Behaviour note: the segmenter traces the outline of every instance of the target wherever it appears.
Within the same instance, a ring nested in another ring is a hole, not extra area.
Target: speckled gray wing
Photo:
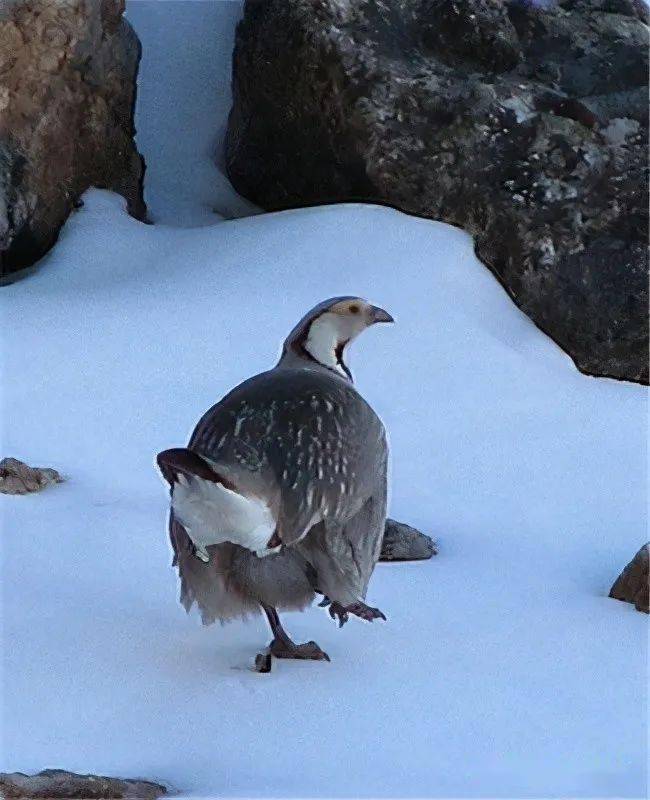
[[[207,412],[198,424],[188,446],[217,464],[235,483],[267,500],[276,518],[278,530],[284,543],[290,545],[304,536],[315,525],[327,519],[327,525],[344,530],[372,498],[378,508],[385,504],[386,443],[383,425],[374,412],[347,380],[321,370],[279,368],[259,375],[243,383]],[[350,536],[357,537],[356,526],[363,527],[359,518]],[[332,553],[337,556],[342,552],[335,547]]]
[[[317,578],[317,590],[345,607],[365,598],[369,581],[380,554],[386,518],[386,479],[379,482],[374,493],[354,516],[342,523],[327,519],[312,528],[305,538],[295,546],[314,567]]]

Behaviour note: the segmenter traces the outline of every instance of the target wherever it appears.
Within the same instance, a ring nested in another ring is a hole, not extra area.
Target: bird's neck
[[[341,341],[340,332],[332,321],[326,315],[316,319],[310,326],[303,347],[307,354],[321,365],[338,373],[345,377],[350,378],[350,372],[344,360],[345,350],[349,340]]]

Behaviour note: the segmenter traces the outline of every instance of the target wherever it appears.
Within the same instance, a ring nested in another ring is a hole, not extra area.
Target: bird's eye
[[[349,308],[350,313],[355,314],[359,313],[360,309],[359,305],[355,304],[351,304]]]

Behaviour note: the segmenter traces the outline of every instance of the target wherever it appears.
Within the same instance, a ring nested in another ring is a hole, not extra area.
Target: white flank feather
[[[261,501],[245,497],[219,484],[192,476],[188,481],[179,482],[175,485],[172,498],[172,508],[176,517],[186,530],[199,552],[205,552],[205,548],[211,545],[229,542],[243,546],[262,557],[276,551],[280,548],[268,549],[267,544],[275,529],[275,521],[267,505]]]

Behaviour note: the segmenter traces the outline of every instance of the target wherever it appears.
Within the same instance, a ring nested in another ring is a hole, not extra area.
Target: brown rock
[[[40,491],[49,485],[62,482],[64,480],[56,470],[49,468],[31,467],[14,458],[5,458],[0,463],[0,493],[18,495],[32,493]]]
[[[166,794],[166,788],[159,784],[147,781],[115,778],[93,775],[81,775],[61,770],[47,769],[33,776],[28,776],[22,773],[0,773],[0,795],[6,798],[24,798],[60,800],[93,800],[98,799],[153,800]]]
[[[650,578],[649,570],[650,558],[650,543],[646,543],[636,554],[633,559],[624,569],[612,587],[609,597],[634,604],[637,610],[650,614],[650,600],[649,596]]]
[[[4,0],[0,5],[0,282],[6,282],[11,274],[33,264],[54,244],[59,230],[81,194],[91,186],[114,190],[126,198],[130,214],[142,220],[147,215],[142,195],[143,164],[134,143],[133,112],[136,76],[140,55],[140,42],[123,15],[124,0]]]

